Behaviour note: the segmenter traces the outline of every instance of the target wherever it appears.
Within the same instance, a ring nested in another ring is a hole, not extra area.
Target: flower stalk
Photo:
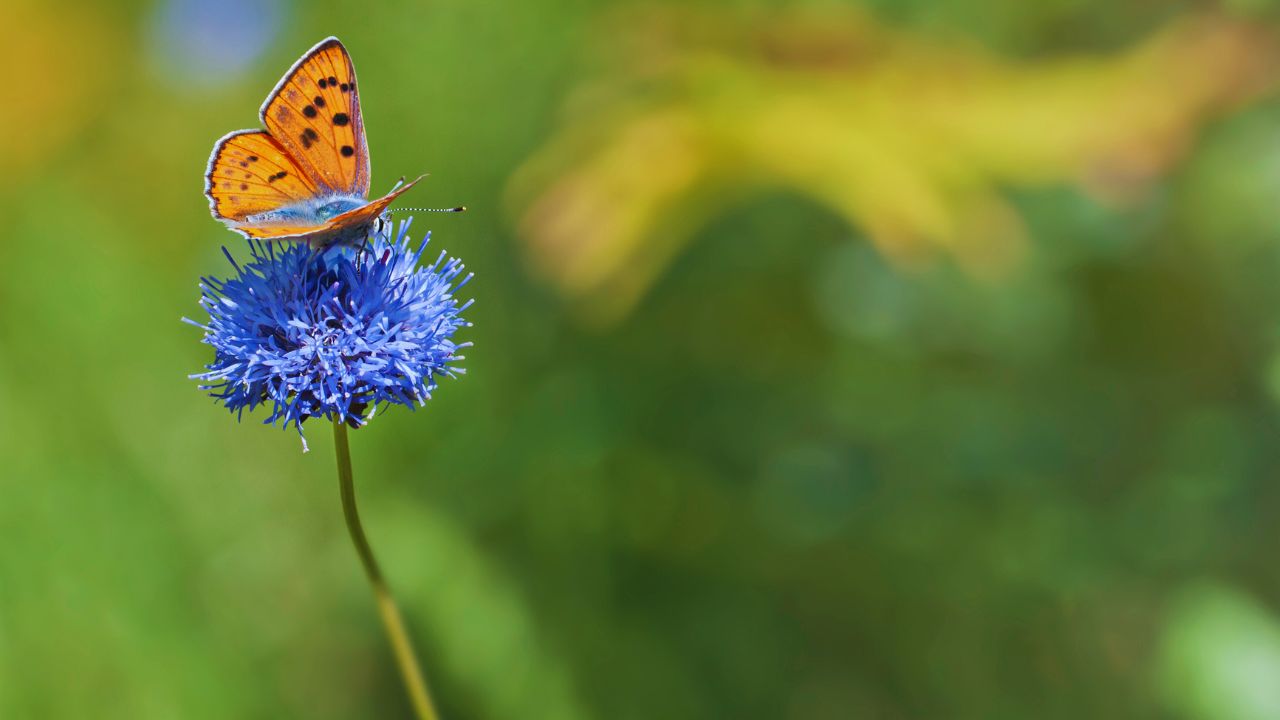
[[[346,422],[334,416],[333,424],[340,493],[343,511],[349,533],[374,594],[377,607],[413,708],[418,720],[439,720],[423,673],[417,659],[401,615],[365,535],[357,510],[353,476]]]

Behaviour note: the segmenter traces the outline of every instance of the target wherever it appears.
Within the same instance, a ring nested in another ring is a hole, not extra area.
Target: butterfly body
[[[341,195],[322,196],[248,216],[242,221],[245,227],[324,227],[336,217],[369,205],[369,201],[362,195]],[[370,225],[376,218],[370,218],[368,222],[335,227],[310,234],[307,239],[314,244],[358,244],[367,233]]]
[[[258,116],[267,129],[237,131],[224,136],[215,145],[205,175],[205,191],[214,217],[248,238],[303,240],[318,245],[359,243],[395,198],[410,188],[417,180],[399,186],[381,198],[369,201],[370,169],[354,67],[346,50],[336,38],[330,37],[315,46],[291,67],[265,101]]]

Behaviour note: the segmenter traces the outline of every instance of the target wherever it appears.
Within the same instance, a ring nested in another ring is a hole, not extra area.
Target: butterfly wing
[[[214,216],[249,238],[306,240],[314,243],[349,242],[364,233],[394,199],[414,185],[418,180],[402,185],[383,197],[322,222],[308,223],[298,208],[331,197],[368,196],[370,170],[354,68],[348,53],[336,38],[330,37],[316,45],[291,67],[264,103],[259,114],[268,131],[248,130],[228,134],[216,144],[206,172],[206,192]],[[270,221],[261,215],[284,209]]]
[[[291,67],[261,107],[260,117],[270,133],[289,154],[314,186],[322,193],[341,193],[367,196],[370,184],[369,158],[360,109],[354,67],[344,46],[333,36],[320,42]]]
[[[286,149],[269,134],[259,130],[243,130],[227,134],[216,143],[208,164],[205,179],[205,193],[209,200],[211,211],[216,218],[225,222],[237,223],[252,215],[268,211],[315,196],[318,188],[293,159]]]

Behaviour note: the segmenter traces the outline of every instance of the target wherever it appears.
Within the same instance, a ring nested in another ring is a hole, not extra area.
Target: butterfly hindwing
[[[336,38],[331,37],[316,45],[291,68],[261,108],[260,117],[273,137],[286,149],[320,192],[334,192],[367,196],[370,182],[369,160],[358,96],[354,67],[346,50]]]
[[[279,224],[247,225],[235,226],[234,229],[249,238],[274,240],[297,239],[309,239],[313,237],[317,237],[327,229],[325,225],[306,225]]]
[[[222,220],[240,222],[250,215],[277,209],[290,203],[314,196],[317,191],[315,186],[283,147],[270,135],[264,131],[245,130],[232,133],[222,138],[215,146],[208,164],[205,189],[213,215]]]

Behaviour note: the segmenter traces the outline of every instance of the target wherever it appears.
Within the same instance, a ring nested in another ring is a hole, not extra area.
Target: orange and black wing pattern
[[[266,130],[243,130],[228,134],[216,143],[206,171],[205,191],[214,217],[249,238],[306,240],[315,243],[352,241],[380,216],[390,203],[418,181],[411,182],[372,202],[365,202],[370,184],[370,167],[354,67],[346,49],[332,36],[318,43],[293,65],[269,95],[259,113]],[[361,206],[324,220],[333,204],[357,204]]]
[[[321,191],[346,193],[367,196],[370,185],[369,158],[360,108],[354,67],[345,48],[336,38],[331,37],[316,45],[288,71],[261,108],[260,117],[272,136],[283,146]]]
[[[215,217],[223,221],[242,222],[249,216],[277,209],[289,204],[315,197],[317,193],[316,185],[293,160],[290,155],[269,133],[259,130],[241,130],[222,137],[215,146],[206,171],[205,192]]]

